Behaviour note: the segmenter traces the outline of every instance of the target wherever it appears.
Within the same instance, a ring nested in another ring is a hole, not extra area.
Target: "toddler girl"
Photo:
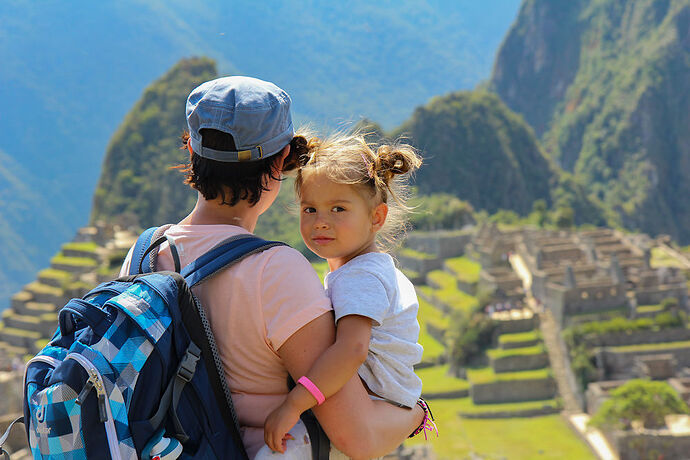
[[[298,425],[292,436],[287,432],[298,422],[301,413],[334,394],[357,372],[371,395],[403,407],[422,406],[428,416],[428,407],[420,398],[422,383],[413,370],[413,365],[421,361],[423,349],[418,343],[419,327],[417,320],[418,303],[413,285],[395,266],[392,257],[382,250],[405,228],[405,178],[421,165],[421,159],[409,145],[381,145],[375,152],[360,134],[334,136],[324,141],[313,139],[308,144],[308,154],[301,156],[295,185],[300,204],[300,228],[302,237],[310,250],[328,261],[329,271],[325,279],[326,290],[332,302],[337,326],[336,342],[322,355],[288,395],[284,403],[267,417],[264,429],[266,445],[273,451],[285,452],[286,446],[291,458],[310,458],[309,446],[302,441],[304,429]],[[427,416],[417,432],[428,423]]]

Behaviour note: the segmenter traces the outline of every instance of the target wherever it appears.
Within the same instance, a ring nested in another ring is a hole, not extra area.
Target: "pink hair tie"
[[[303,385],[310,393],[316,400],[318,405],[321,405],[326,399],[322,392],[318,388],[312,381],[305,376],[301,376],[297,382]]]

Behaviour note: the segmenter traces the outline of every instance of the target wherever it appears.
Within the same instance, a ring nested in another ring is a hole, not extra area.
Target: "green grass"
[[[468,258],[463,256],[463,257],[450,258],[445,261],[445,265],[452,271],[454,272],[458,279],[466,283],[472,284],[478,282],[480,277],[481,265],[473,261]]]
[[[536,379],[542,379],[552,376],[550,368],[546,368],[526,371],[515,372],[495,373],[492,367],[485,367],[483,368],[475,368],[467,370],[467,377],[470,382],[476,384],[488,383],[506,381]]]
[[[322,261],[312,262],[311,263],[312,266],[319,276],[320,279],[323,284],[325,274],[329,271],[328,265],[327,261],[323,260]]]
[[[645,351],[662,350],[667,349],[686,348],[690,348],[690,341],[679,341],[675,342],[656,343],[650,344],[638,344],[632,345],[611,347],[607,347],[608,350],[616,352],[624,352]]]
[[[541,339],[541,335],[537,330],[533,331],[518,333],[501,334],[498,339],[498,343],[501,344],[523,342]]]
[[[59,288],[40,283],[37,281],[35,281],[25,286],[25,289],[37,293],[42,293],[54,295],[59,296],[63,295],[63,290]]]
[[[667,267],[685,268],[685,266],[678,260],[676,258],[669,255],[664,251],[657,247],[651,248],[651,253],[650,264],[652,268]]]
[[[477,413],[515,412],[528,410],[541,409],[545,407],[554,408],[560,408],[561,404],[559,400],[555,399],[542,400],[511,403],[483,404],[474,404],[470,397],[460,399],[464,403],[461,410],[464,413],[468,413],[472,414]]]
[[[547,352],[543,344],[538,344],[533,346],[527,347],[504,349],[491,349],[486,352],[490,358],[497,359],[506,357],[511,356],[517,356],[536,355],[541,354]]]
[[[423,383],[423,393],[437,393],[446,392],[469,389],[469,382],[466,380],[457,378],[448,374],[449,365],[441,365],[415,371]]]
[[[435,255],[426,253],[409,248],[401,248],[398,252],[399,255],[406,257],[417,259],[421,259],[426,260],[435,259],[436,257]]]
[[[93,242],[70,242],[62,245],[62,250],[71,250],[87,252],[94,252],[98,249],[98,245]]]
[[[440,270],[435,270],[428,273],[428,278],[441,287],[432,291],[432,296],[453,309],[468,313],[473,310],[478,306],[478,302],[477,298],[463,292],[458,289],[455,277],[447,272]]]
[[[72,278],[72,274],[65,271],[51,268],[47,268],[40,271],[38,276],[44,278],[49,278],[63,281],[67,281]]]
[[[420,323],[430,323],[440,329],[447,329],[449,322],[449,317],[437,308],[433,306],[423,299],[419,298],[419,302],[418,319]]]
[[[440,433],[439,438],[432,434],[427,442],[422,435],[406,441],[404,445],[431,445],[439,460],[454,459],[467,459],[474,453],[480,458],[495,460],[501,459],[520,460],[550,459],[557,460],[594,460],[595,458],[588,448],[573,432],[558,414],[537,417],[500,419],[466,419],[457,415],[468,405],[463,399],[431,400],[431,405]]]
[[[401,269],[401,271],[408,279],[412,279],[413,280],[419,277],[420,276],[419,272],[417,272],[413,270],[405,269]]]
[[[639,306],[636,308],[636,312],[639,313],[656,313],[661,312],[663,311],[663,307],[661,305],[657,304],[658,305],[645,305]]]
[[[35,344],[36,348],[40,350],[42,349],[50,343],[50,339],[42,339],[35,342]]]
[[[6,332],[16,336],[20,336],[27,337],[32,339],[37,340],[41,338],[41,334],[39,332],[26,330],[22,329],[7,327],[3,324],[4,325],[0,325],[0,331]]]
[[[76,266],[85,266],[94,267],[98,264],[94,259],[82,257],[67,257],[61,254],[59,254],[51,259],[51,264],[58,264]]]
[[[426,329],[425,325],[421,325],[420,330],[420,335],[418,341],[422,346],[424,350],[423,355],[423,361],[435,361],[445,354],[445,349],[444,345],[438,342]]]

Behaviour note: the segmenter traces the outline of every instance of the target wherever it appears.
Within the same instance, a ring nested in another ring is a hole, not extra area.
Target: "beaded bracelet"
[[[425,440],[428,440],[427,435],[427,431],[434,432],[436,433],[437,437],[439,436],[438,429],[434,421],[433,415],[426,401],[421,398],[416,403],[424,410],[424,418],[419,426],[409,437],[410,439],[423,431],[425,436]]]

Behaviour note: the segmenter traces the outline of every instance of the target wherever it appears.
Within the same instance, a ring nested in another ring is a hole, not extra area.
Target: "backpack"
[[[171,240],[170,245],[177,272],[155,272],[155,252],[150,252],[167,239],[162,235],[166,227],[146,229],[134,246],[129,276],[101,284],[80,299],[71,299],[59,312],[58,329],[49,344],[27,363],[24,384],[24,419],[33,457],[39,459],[189,459],[248,459],[239,432],[239,425],[211,330],[201,305],[190,289],[221,270],[249,255],[284,243],[267,241],[250,235],[239,235],[226,240],[181,270],[177,250]]]

